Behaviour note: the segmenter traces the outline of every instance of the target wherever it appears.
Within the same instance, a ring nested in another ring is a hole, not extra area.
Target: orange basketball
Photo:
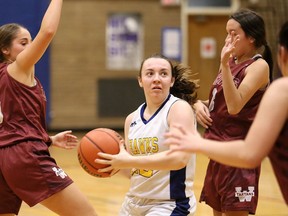
[[[101,152],[111,154],[119,154],[119,142],[123,139],[120,134],[113,130],[108,128],[98,128],[88,132],[84,136],[80,141],[78,149],[78,159],[82,168],[88,173],[93,176],[98,177],[108,177],[110,174],[110,172],[102,173],[97,170],[106,167],[106,165],[95,163],[95,159],[100,158],[96,153]]]

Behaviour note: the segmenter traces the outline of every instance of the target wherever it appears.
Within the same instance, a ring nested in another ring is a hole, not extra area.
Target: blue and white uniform
[[[154,170],[132,169],[131,174],[131,185],[122,209],[120,215],[177,215],[193,215],[196,208],[196,202],[193,190],[196,156],[192,154],[187,166],[179,170]],[[140,157],[146,155],[150,155],[165,151],[169,149],[169,147],[162,144],[164,140],[164,134],[169,128],[167,120],[168,114],[171,107],[179,98],[169,95],[167,99],[149,120],[145,120],[143,116],[146,107],[146,103],[143,104],[137,109],[133,118],[129,129],[127,147],[132,155],[136,157]]]

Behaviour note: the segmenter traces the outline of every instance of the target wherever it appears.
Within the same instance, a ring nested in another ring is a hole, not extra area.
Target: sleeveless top
[[[8,64],[0,63],[0,147],[13,145],[25,141],[38,140],[50,144],[51,142],[50,138],[46,131],[45,112],[46,114],[46,97],[42,86],[37,78],[35,78],[37,83],[32,88],[17,81],[8,74],[7,69]]]
[[[159,199],[163,200],[172,199],[181,199],[194,196],[193,189],[193,185],[195,169],[195,154],[192,154],[187,166],[179,170],[154,170],[132,169],[131,174],[131,184],[128,195],[135,196],[139,198],[152,199]],[[161,144],[164,140],[163,134],[169,129],[167,119],[168,114],[171,107],[179,98],[170,95],[161,106],[149,120],[145,120],[143,116],[146,107],[146,103],[142,104],[136,111],[130,126],[128,136],[130,153],[135,157],[140,157],[144,155],[152,155],[169,149],[170,148]]]
[[[210,91],[209,102],[209,109],[211,117],[213,120],[212,126],[205,130],[204,137],[209,139],[226,141],[239,139],[243,139],[245,138],[252,123],[255,117],[259,104],[266,89],[268,85],[263,89],[258,90],[246,104],[238,114],[232,115],[228,113],[223,90],[222,83],[222,75],[221,70],[214,82]],[[261,58],[258,54],[254,58],[250,59],[238,64],[237,65],[232,58],[229,63],[235,86],[238,88],[245,76],[245,69],[251,64],[259,58]]]
[[[269,158],[275,174],[277,180],[279,184],[279,186],[281,190],[285,201],[288,206],[288,120],[287,120],[274,146],[269,154]]]

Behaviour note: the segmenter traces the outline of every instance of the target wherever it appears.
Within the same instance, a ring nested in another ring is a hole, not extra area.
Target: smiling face
[[[174,83],[174,79],[172,76],[171,66],[169,62],[166,60],[162,58],[157,58],[152,57],[154,58],[149,58],[145,60],[142,66],[140,77],[138,77],[138,81],[140,86],[144,89],[144,93],[147,101],[153,101],[161,103],[166,99],[170,92],[170,87],[172,87]]]

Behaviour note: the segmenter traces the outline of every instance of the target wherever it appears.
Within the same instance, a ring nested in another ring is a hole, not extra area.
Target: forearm
[[[167,155],[166,151],[151,155],[135,156],[131,156],[131,159],[128,160],[124,166],[128,168],[146,169],[161,170],[178,170],[186,166],[191,156],[189,153],[179,152],[175,152],[171,154]]]
[[[214,140],[203,139],[203,142],[199,147],[198,153],[201,153],[207,156],[211,159],[220,163],[225,164],[231,166],[247,168],[253,168],[260,164],[262,162],[260,161],[255,160],[255,156],[253,151],[249,151],[249,150],[245,145],[244,141],[243,140],[231,141],[229,143],[225,142],[213,141]]]
[[[50,35],[52,38],[56,32],[58,28],[59,22],[60,22],[61,12],[63,1],[64,0],[51,0],[49,7],[48,7],[46,12],[44,15],[41,25],[40,31],[44,32],[46,35]]]
[[[222,76],[222,81],[223,89],[225,100],[229,114],[237,114],[242,108],[240,104],[241,104],[241,97],[234,83],[233,77],[229,66],[228,64],[221,64]]]

